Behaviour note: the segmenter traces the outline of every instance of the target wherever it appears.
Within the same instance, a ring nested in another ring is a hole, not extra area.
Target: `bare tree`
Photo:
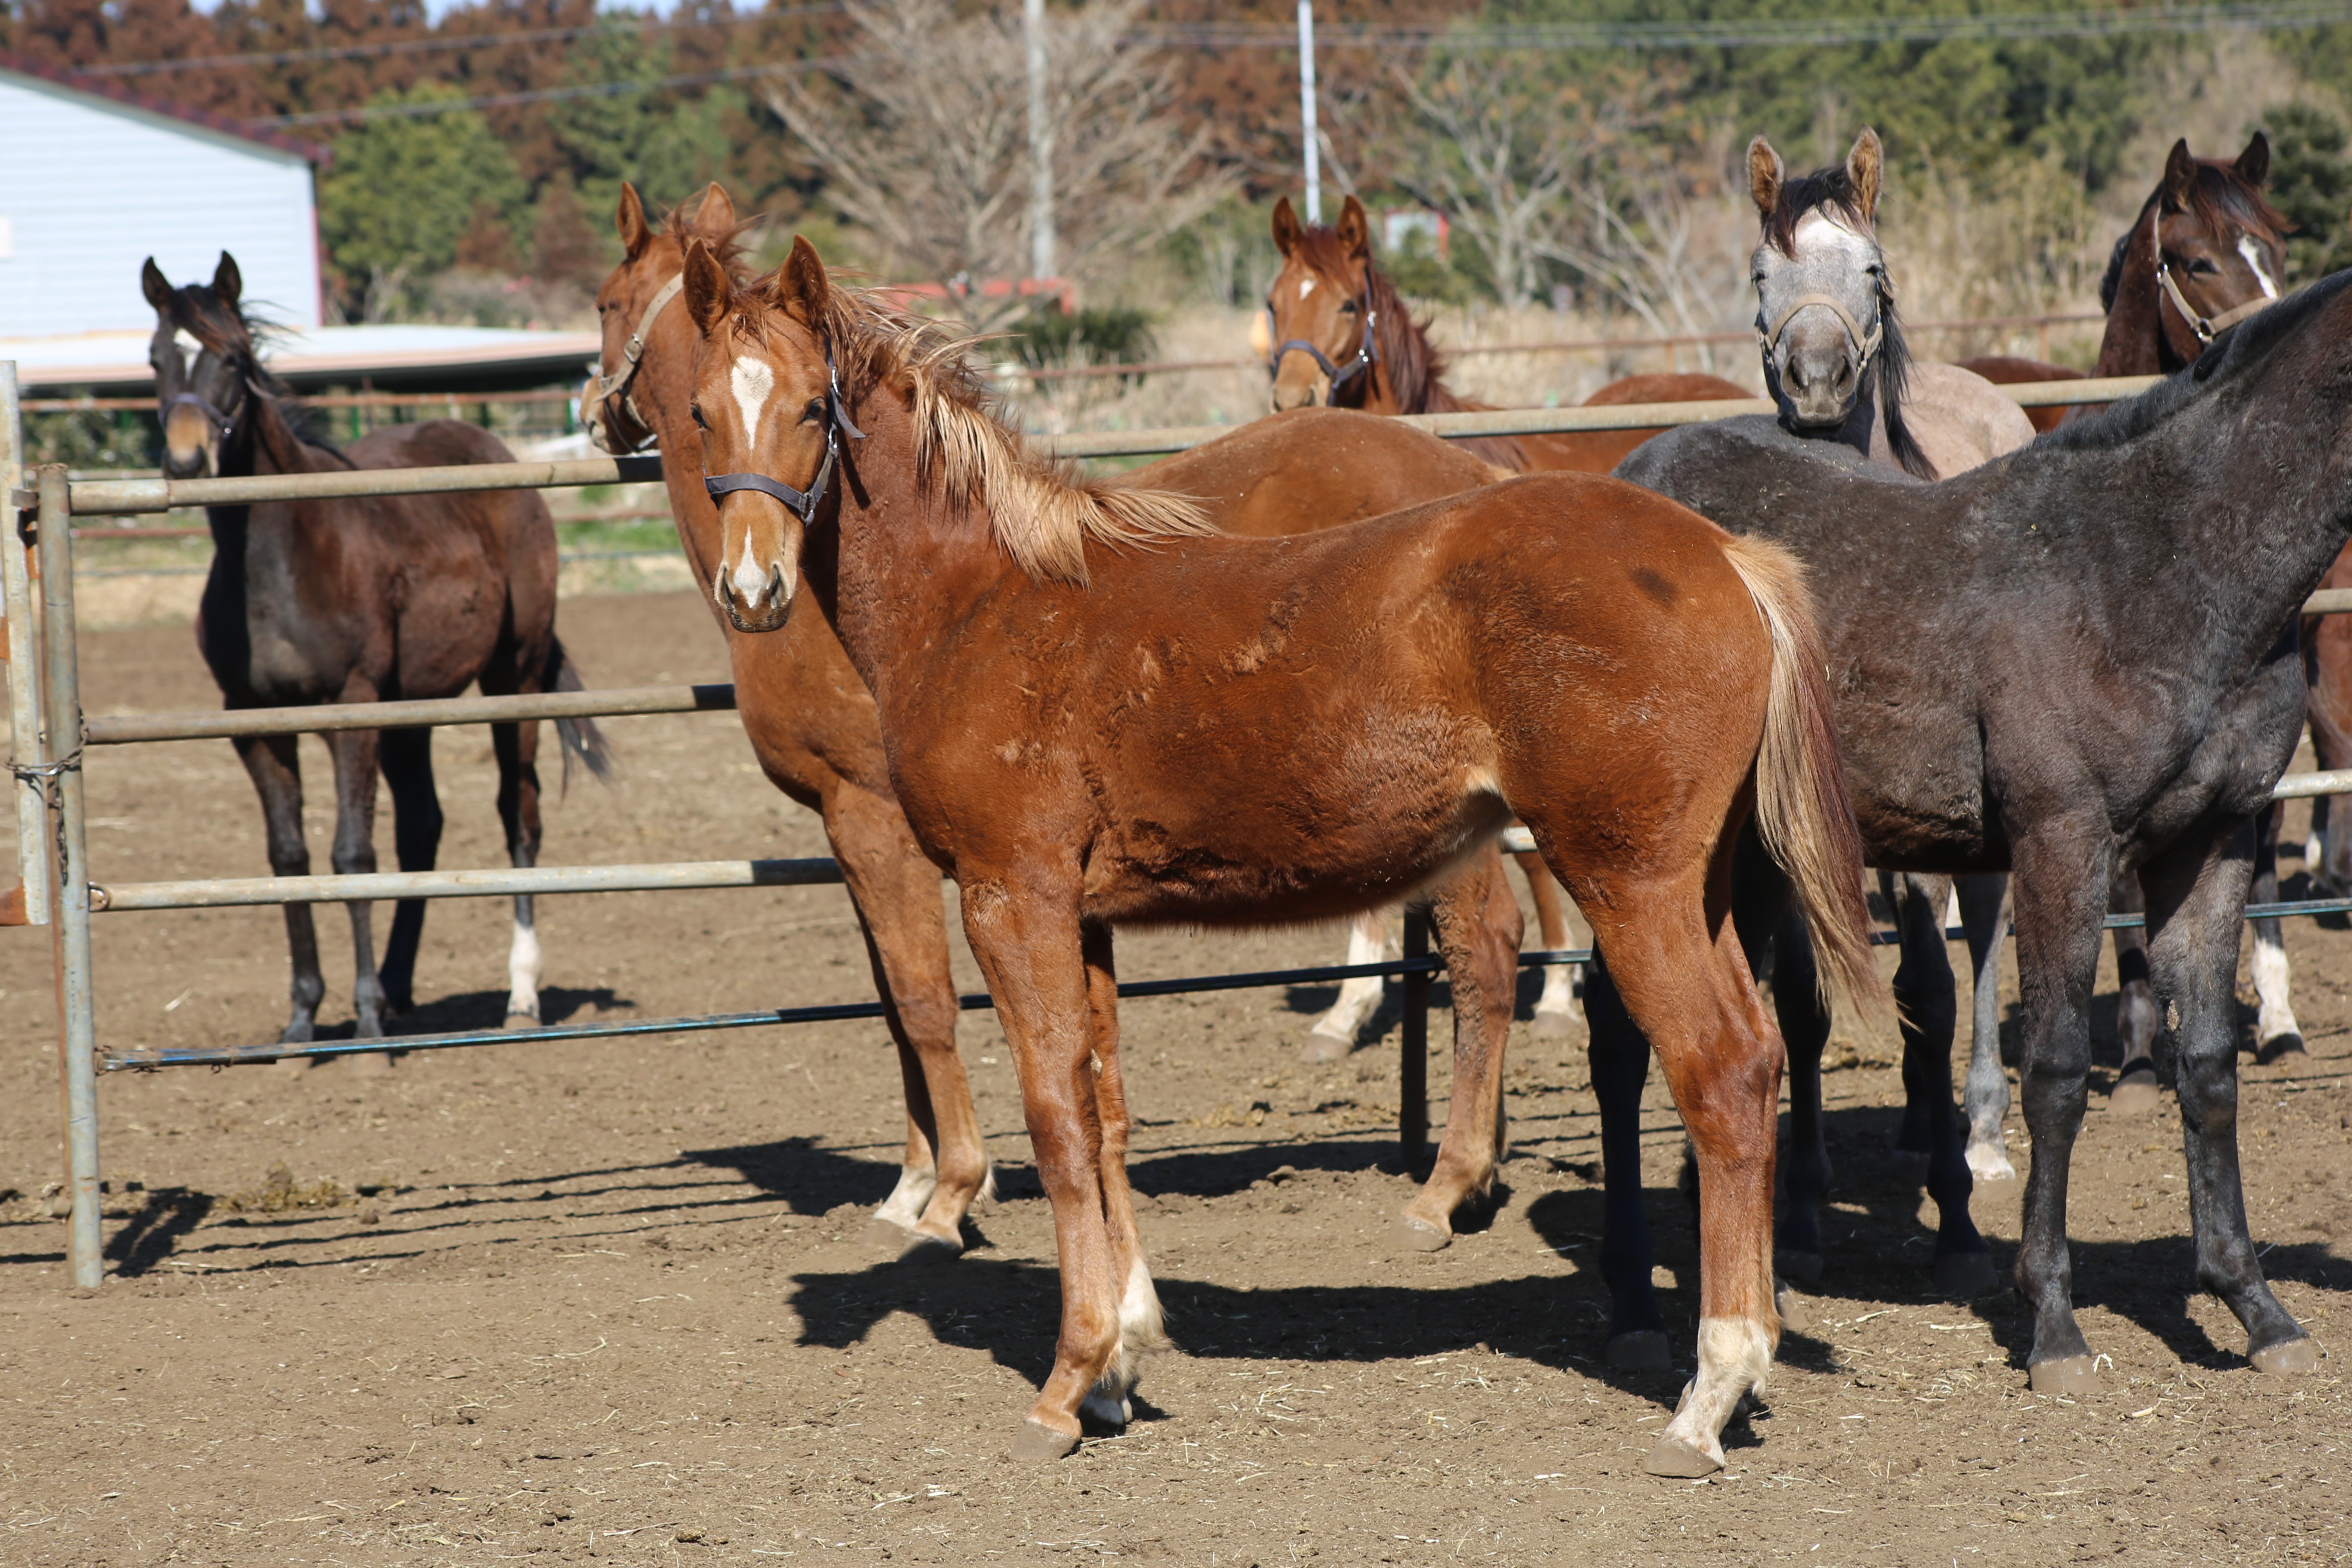
[[[1026,273],[1030,193],[1026,52],[1018,10],[962,15],[947,0],[849,0],[847,11],[862,36],[858,47],[818,79],[786,79],[767,89],[767,100],[826,176],[826,199],[878,243],[885,265],[946,286],[973,325],[986,329],[1020,311],[1022,300],[983,296],[980,284]],[[1214,204],[1224,188],[1170,113],[1175,81],[1161,54],[1132,38],[1138,0],[1112,0],[1049,13],[1047,89],[1057,251],[1066,278],[1098,281],[1125,256],[1164,237]]]
[[[1474,50],[1440,57],[1417,74],[1400,68],[1394,76],[1417,121],[1402,140],[1394,178],[1418,199],[1448,214],[1451,222],[1483,253],[1501,302],[1509,308],[1522,308],[1537,291],[1538,243],[1568,196],[1578,116],[1575,94],[1561,83],[1549,60],[1526,51]]]

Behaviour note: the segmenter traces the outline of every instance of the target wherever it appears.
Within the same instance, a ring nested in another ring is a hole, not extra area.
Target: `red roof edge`
[[[194,109],[137,93],[107,78],[37,61],[9,51],[0,50],[0,70],[33,78],[161,117],[175,120],[300,157],[321,169],[332,160],[331,149],[227,116]]]

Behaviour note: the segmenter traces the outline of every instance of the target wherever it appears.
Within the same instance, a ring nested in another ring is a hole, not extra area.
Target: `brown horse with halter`
[[[555,635],[557,551],[549,510],[536,490],[269,502],[207,509],[215,553],[199,605],[197,642],[229,708],[446,698],[475,683],[488,696],[579,688],[579,678]],[[238,476],[512,462],[509,449],[477,426],[444,419],[377,430],[341,452],[302,429],[258,355],[259,323],[242,309],[239,268],[225,251],[211,283],[173,288],[150,258],[142,272],[144,293],[159,318],[149,353],[156,377],[166,477]],[[430,728],[331,732],[338,816],[331,864],[338,874],[374,872],[373,816],[379,769],[393,796],[396,856],[402,871],[433,868],[443,820],[432,776]],[[383,1036],[389,1015],[409,1008],[425,903],[398,902],[380,970],[373,956],[369,904],[350,903],[358,1037]],[[284,877],[309,874],[296,735],[239,738],[234,744],[262,800],[272,871]],[[500,816],[513,865],[535,865],[541,837],[535,722],[493,724]],[[293,963],[292,1010],[282,1041],[310,1041],[324,989],[310,906],[283,906]],[[530,896],[515,899],[507,1016],[536,1024],[542,959]],[[608,758],[593,721],[559,721],[567,770],[575,755],[601,776]]]
[[[616,220],[625,256],[600,290],[604,366],[583,392],[583,417],[605,450],[631,451],[657,437],[678,537],[727,640],[745,733],[772,783],[822,816],[866,935],[887,1026],[899,1052],[908,1130],[898,1181],[870,1226],[872,1240],[897,1248],[951,1255],[961,1247],[961,1220],[988,1182],[987,1162],[955,1037],[957,1003],[949,962],[938,869],[919,852],[889,781],[875,705],[824,616],[796,616],[780,631],[748,635],[727,609],[733,584],[714,502],[701,484],[701,434],[691,419],[688,367],[696,336],[679,302],[686,243],[698,239],[721,268],[740,276],[736,208],[715,183],[690,213],[652,225],[634,187],[624,185]],[[1227,532],[1267,538],[1335,525],[1475,488],[1496,477],[1484,461],[1408,426],[1336,409],[1313,409],[1270,417],[1140,470],[1141,480],[1197,498],[1203,513]],[[1502,1146],[1499,1122],[1491,1139],[1443,1147],[1430,1177],[1395,1227],[1399,1243],[1422,1250],[1446,1245],[1455,1211],[1491,1190]],[[1460,1103],[1500,1108],[1499,1072],[1514,996],[1507,987],[1482,998],[1463,988],[1455,995]],[[1447,926],[1479,943],[1476,969],[1500,972],[1517,962],[1518,918],[1473,905]],[[1484,897],[1475,880],[1461,896]]]
[[[1266,340],[1255,345],[1266,360],[1275,410],[1338,405],[1385,416],[1478,411],[1490,405],[1458,397],[1444,384],[1445,361],[1371,254],[1370,220],[1360,200],[1350,195],[1335,226],[1301,224],[1286,196],[1276,203],[1272,235],[1284,261],[1255,328]],[[1476,438],[1456,444],[1507,473],[1560,469],[1606,474],[1656,428]],[[1585,401],[1588,406],[1747,398],[1749,391],[1722,378],[1701,374],[1646,374],[1612,381]],[[1380,981],[1348,982],[1338,1004],[1314,1028],[1308,1058],[1343,1053],[1379,1001]],[[1534,854],[1520,855],[1546,949],[1564,949],[1570,941],[1559,895]],[[1538,1034],[1567,1035],[1575,1027],[1572,970],[1551,969],[1534,1016]],[[1385,942],[1386,914],[1373,910],[1354,924],[1349,956],[1350,963],[1378,961]]]
[[[1017,1458],[1053,1458],[1077,1444],[1081,1415],[1122,1421],[1139,1353],[1160,1342],[1160,1312],[1130,1202],[1111,931],[1119,923],[1241,924],[1329,919],[1445,881],[1482,880],[1488,907],[1511,905],[1486,845],[1515,812],[1591,919],[1628,1008],[1649,1030],[1694,1140],[1706,1194],[1697,1374],[1647,1462],[1660,1473],[1699,1474],[1721,1464],[1720,1427],[1768,1369],[1778,1337],[1769,1251],[1780,1049],[1731,924],[1732,856],[1751,815],[1798,888],[1832,973],[1854,996],[1872,994],[1857,842],[1835,754],[1819,641],[1793,565],[1639,488],[1588,475],[1530,476],[1349,527],[1271,541],[1217,536],[1189,500],[1121,482],[1086,483],[1029,454],[954,339],[867,296],[835,289],[804,239],[773,277],[741,289],[707,248],[688,243],[685,298],[702,341],[692,385],[709,488],[719,500],[730,616],[747,628],[787,627],[814,609],[833,624],[877,703],[898,797],[925,851],[960,883],[965,925],[1013,1048],[1040,1177],[1055,1210],[1064,1309],[1053,1370],[1013,1444]],[[1456,1099],[1447,1141],[1479,1137],[1480,1110]],[[1457,992],[1504,986],[1504,973],[1454,972]]]

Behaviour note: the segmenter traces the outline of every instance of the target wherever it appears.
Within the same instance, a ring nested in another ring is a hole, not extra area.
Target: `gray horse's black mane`
[[[2298,291],[2220,335],[2194,364],[2138,396],[2112,405],[2098,415],[2071,418],[2037,440],[2038,447],[2071,449],[2103,449],[2123,445],[2154,429],[2184,407],[2213,395],[2259,368],[2280,344],[2298,333],[2338,295],[2352,288],[2352,268],[2347,268]]]
[[[1891,282],[1883,271],[1876,286],[1883,341],[1874,364],[1889,449],[1905,471],[1925,479],[1939,477],[1908,428],[1901,409],[1907,393],[1910,362]],[[1772,214],[1763,222],[1766,241],[1785,255],[1792,256],[1795,228],[1807,213],[1827,208],[1860,232],[1873,228],[1846,168],[1835,164],[1787,181],[1779,187]]]

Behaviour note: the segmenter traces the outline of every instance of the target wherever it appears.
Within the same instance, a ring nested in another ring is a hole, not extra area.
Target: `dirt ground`
[[[1638,1463],[1685,1376],[1602,1369],[1596,1121],[1580,1047],[1514,1038],[1507,1198],[1488,1226],[1434,1256],[1389,1251],[1383,1226],[1411,1190],[1393,1164],[1397,1018],[1347,1062],[1303,1068],[1297,1047],[1328,987],[1130,1002],[1124,1016],[1145,1235],[1179,1350],[1150,1363],[1131,1429],[1044,1469],[1009,1467],[1006,1442],[1051,1358],[1054,1253],[1002,1038],[987,1013],[967,1016],[962,1040],[1002,1184],[961,1260],[925,1270],[863,1251],[863,1215],[890,1187],[899,1141],[896,1068],[875,1023],[416,1054],[375,1078],[352,1065],[118,1075],[100,1083],[110,1279],[95,1295],[72,1293],[43,1190],[59,1173],[47,935],[0,931],[0,1561],[10,1564],[971,1562],[1113,1557],[1210,1564],[1801,1561],[1804,1564],[2333,1560],[2344,1555],[2345,1363],[2291,1383],[2247,1371],[2236,1323],[2192,1285],[2177,1112],[2133,1121],[2095,1108],[2076,1164],[2073,1228],[2084,1330],[2114,1363],[2101,1392],[2077,1402],[2030,1394],[2021,1367],[2030,1321],[2006,1293],[1958,1304],[1932,1294],[1921,1194],[1893,1181],[1887,1152],[1901,1094],[1891,1038],[1857,1037],[1829,1084],[1839,1224],[1809,1331],[1788,1336],[1768,1406],[1732,1430],[1730,1469],[1703,1484],[1650,1479]],[[869,995],[846,900],[827,888],[551,899],[540,906],[552,1019],[679,1015]],[[2352,937],[2306,920],[2287,927],[2310,1057],[2244,1068],[2243,1142],[2252,1226],[2281,1298],[2331,1346],[2351,1284]],[[824,853],[820,827],[758,776],[729,714],[614,721],[625,785],[576,787],[549,812],[549,863]],[[261,909],[99,918],[100,1037],[111,1047],[262,1041],[283,1023],[287,959],[278,913]],[[225,742],[99,752],[88,773],[97,879],[259,874],[258,812]],[[594,685],[725,679],[719,639],[694,597],[679,595],[567,601],[562,626]],[[434,907],[419,971],[418,1030],[496,1023],[504,994],[505,908],[470,900]],[[184,628],[93,635],[84,666],[94,712],[215,705]],[[1692,1353],[1697,1283],[1673,1112],[1653,1079],[1645,1167],[1677,1357]],[[1335,961],[1334,932],[1126,938],[1127,978]],[[498,864],[487,734],[457,730],[439,742],[449,867]],[[2018,1230],[2018,1183],[1979,1188],[1975,1210],[2006,1268]],[[331,1020],[349,1020],[346,922],[323,910]],[[330,825],[324,751],[306,740],[319,860]]]

